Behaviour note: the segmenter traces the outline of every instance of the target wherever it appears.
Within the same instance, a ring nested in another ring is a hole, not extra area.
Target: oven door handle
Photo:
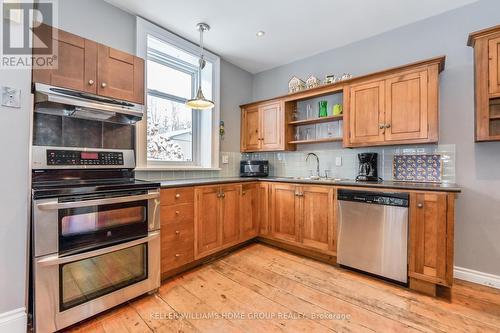
[[[51,210],[66,209],[84,207],[102,205],[109,204],[113,204],[137,201],[142,200],[159,199],[160,196],[158,192],[151,193],[138,195],[120,197],[108,198],[69,202],[58,202],[57,200],[36,204],[37,208],[41,210]]]
[[[92,251],[64,257],[59,257],[57,254],[46,257],[37,261],[37,265],[44,266],[50,266],[59,265],[82,260],[97,256],[103,255],[109,253],[128,248],[141,244],[149,242],[159,237],[161,232],[156,231],[155,232],[151,232],[145,237],[139,239],[124,243],[112,246],[107,247]]]

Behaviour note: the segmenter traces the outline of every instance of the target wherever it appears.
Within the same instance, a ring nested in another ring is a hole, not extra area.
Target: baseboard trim
[[[0,313],[0,333],[25,333],[27,330],[27,317],[26,310],[23,306],[23,308],[19,308],[8,312]]]
[[[461,267],[455,266],[454,269],[454,278],[471,282],[495,288],[500,289],[500,276],[482,272],[469,269]]]

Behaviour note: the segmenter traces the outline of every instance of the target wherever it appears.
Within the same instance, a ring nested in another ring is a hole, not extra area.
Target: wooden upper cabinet
[[[271,187],[271,236],[275,238],[290,241],[297,242],[299,229],[298,227],[299,221],[297,214],[299,213],[300,207],[300,201],[296,200],[295,199],[298,193],[298,186],[289,184],[273,184]]]
[[[439,131],[438,125],[439,115],[439,98],[438,94],[439,86],[438,77],[444,66],[444,56],[422,63],[418,63],[416,67],[410,65],[382,75],[377,75],[377,79],[366,82],[353,83],[347,88],[348,94],[347,99],[349,107],[345,112],[345,120],[344,147],[355,147],[402,144],[430,143],[438,141]]]
[[[334,238],[334,190],[332,187],[312,186],[302,186],[301,191],[302,208],[301,217],[300,240],[304,245],[326,251],[336,252],[336,246]]]
[[[240,203],[241,185],[233,185],[221,186],[220,192],[222,197],[221,200],[221,213],[222,235],[222,245],[226,245],[238,243],[240,238]]]
[[[241,151],[256,151],[260,150],[261,146],[261,142],[260,137],[261,137],[260,130],[261,125],[260,122],[259,110],[258,106],[254,106],[247,108],[242,111],[241,142]]]
[[[142,104],[144,101],[144,60],[134,56],[103,45],[98,45],[98,94],[104,96],[136,102]]]
[[[250,184],[242,184],[240,207],[240,235],[242,240],[245,240],[249,238],[252,238],[258,235],[259,231],[260,209],[260,185],[257,183]]]
[[[47,84],[55,86],[99,95],[105,97],[120,99],[142,104],[144,103],[144,60],[136,56],[119,51],[67,32],[46,25],[42,25],[37,28],[41,34],[48,34],[53,30],[52,37],[58,50],[57,69],[33,69],[33,82]]]
[[[58,53],[57,69],[33,69],[33,82],[42,83],[59,87],[77,90],[95,94],[97,93],[97,43],[64,31],[56,29],[46,25],[42,25],[37,28],[40,33],[47,34],[53,29],[52,37]]]
[[[384,131],[383,127],[384,121],[384,100],[385,96],[384,92],[385,86],[384,81],[378,81],[365,84],[354,85],[350,87],[350,105],[349,109],[350,143],[355,144],[360,144],[379,143],[384,142]]]
[[[385,81],[386,86],[385,89],[385,141],[400,141],[416,139],[426,139],[428,136],[428,79],[427,70],[424,70],[390,78]]]
[[[195,188],[195,259],[197,259],[217,251],[222,244],[222,228],[219,205],[220,195],[219,186],[208,186],[208,187]]]
[[[474,47],[474,71],[475,93],[475,141],[500,141],[500,25],[494,27],[471,33],[469,36],[468,45]]]
[[[500,96],[500,37],[488,39],[489,68],[489,93],[495,95]]]
[[[241,134],[241,151],[247,152],[258,151],[281,151],[287,148],[285,135],[288,128],[285,123],[285,112],[282,100],[275,101],[267,102],[242,107]]]
[[[278,101],[259,107],[259,111],[261,120],[260,129],[261,127],[261,150],[270,151],[283,149],[284,145],[284,115],[283,117],[284,112],[281,101]]]
[[[453,215],[454,195],[452,194],[429,192],[424,192],[410,195],[409,244],[409,275],[414,278],[443,285],[451,285],[453,273]]]

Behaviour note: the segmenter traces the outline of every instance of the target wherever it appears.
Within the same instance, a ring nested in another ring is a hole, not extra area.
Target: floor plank
[[[140,333],[146,332],[385,332],[500,332],[500,291],[458,280],[452,291],[450,300],[434,298],[419,294],[402,287],[261,244],[253,244],[228,255],[163,283],[157,294],[140,297],[106,313],[72,327],[65,332],[117,333],[126,332]],[[330,318],[320,317],[328,314]]]

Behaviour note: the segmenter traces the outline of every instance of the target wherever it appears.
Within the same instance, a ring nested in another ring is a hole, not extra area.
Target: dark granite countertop
[[[202,178],[175,180],[154,180],[160,183],[162,188],[169,188],[218,184],[241,182],[263,181],[274,182],[329,185],[356,187],[365,187],[390,189],[409,190],[435,191],[450,192],[461,192],[461,187],[456,184],[446,183],[420,183],[410,182],[382,181],[377,183],[373,182],[357,182],[353,180],[341,179],[327,179],[315,180],[297,177],[270,177],[254,178],[232,177],[226,178]]]

